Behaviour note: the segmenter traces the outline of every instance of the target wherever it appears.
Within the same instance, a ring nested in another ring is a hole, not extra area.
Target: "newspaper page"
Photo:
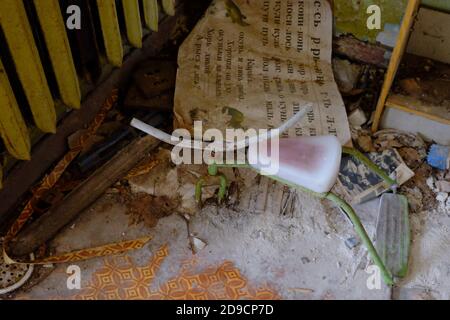
[[[202,19],[180,48],[178,60],[179,66],[174,106],[176,126],[192,130],[194,121],[202,121],[204,130],[211,128],[223,130],[228,128],[257,129],[277,128],[307,104],[313,104],[313,110],[300,122],[283,134],[287,137],[329,135],[336,135],[343,145],[351,142],[351,137],[344,103],[334,80],[331,63],[332,41],[332,10],[327,0],[215,0]]]

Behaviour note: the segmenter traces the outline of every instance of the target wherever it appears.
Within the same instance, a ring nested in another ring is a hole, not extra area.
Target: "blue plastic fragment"
[[[449,169],[450,157],[450,146],[444,146],[435,144],[431,146],[427,159],[427,161],[429,165],[438,169],[444,170]]]

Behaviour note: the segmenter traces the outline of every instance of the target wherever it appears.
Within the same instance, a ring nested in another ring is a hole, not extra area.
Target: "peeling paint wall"
[[[408,0],[334,0],[335,29],[335,33],[339,35],[349,33],[362,40],[366,40],[372,43],[379,42],[386,45],[391,46],[395,41],[400,25],[406,6]],[[367,12],[367,8],[371,5],[378,5],[381,10],[381,30],[369,30],[367,27],[367,20],[370,16]]]

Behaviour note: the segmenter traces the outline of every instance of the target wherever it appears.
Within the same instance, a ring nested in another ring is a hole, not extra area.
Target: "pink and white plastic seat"
[[[294,185],[298,185],[318,193],[325,193],[330,191],[336,182],[340,167],[342,152],[342,147],[338,139],[333,136],[322,136],[318,137],[310,137],[284,138],[280,139],[279,150],[279,170],[274,176]],[[271,154],[270,141],[266,152],[258,151],[258,159],[263,159],[263,163],[267,163]],[[264,165],[261,165],[261,161],[257,163],[250,166],[259,171],[264,170]]]

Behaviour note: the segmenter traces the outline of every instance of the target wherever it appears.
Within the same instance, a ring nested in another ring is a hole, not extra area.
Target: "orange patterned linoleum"
[[[280,298],[275,290],[266,285],[259,286],[251,284],[241,273],[231,261],[225,261],[217,266],[211,266],[199,271],[199,261],[195,258],[180,263],[181,267],[179,274],[161,285],[151,288],[155,278],[157,278],[163,262],[169,254],[168,246],[162,246],[144,267],[139,267],[135,265],[131,256],[125,255],[105,258],[101,267],[94,271],[91,278],[80,293],[72,297],[72,299],[91,300],[112,300],[116,299],[123,300],[163,300],[167,299],[188,300],[199,300],[210,299],[214,300],[227,299],[233,300],[244,299],[253,300],[276,299]]]

